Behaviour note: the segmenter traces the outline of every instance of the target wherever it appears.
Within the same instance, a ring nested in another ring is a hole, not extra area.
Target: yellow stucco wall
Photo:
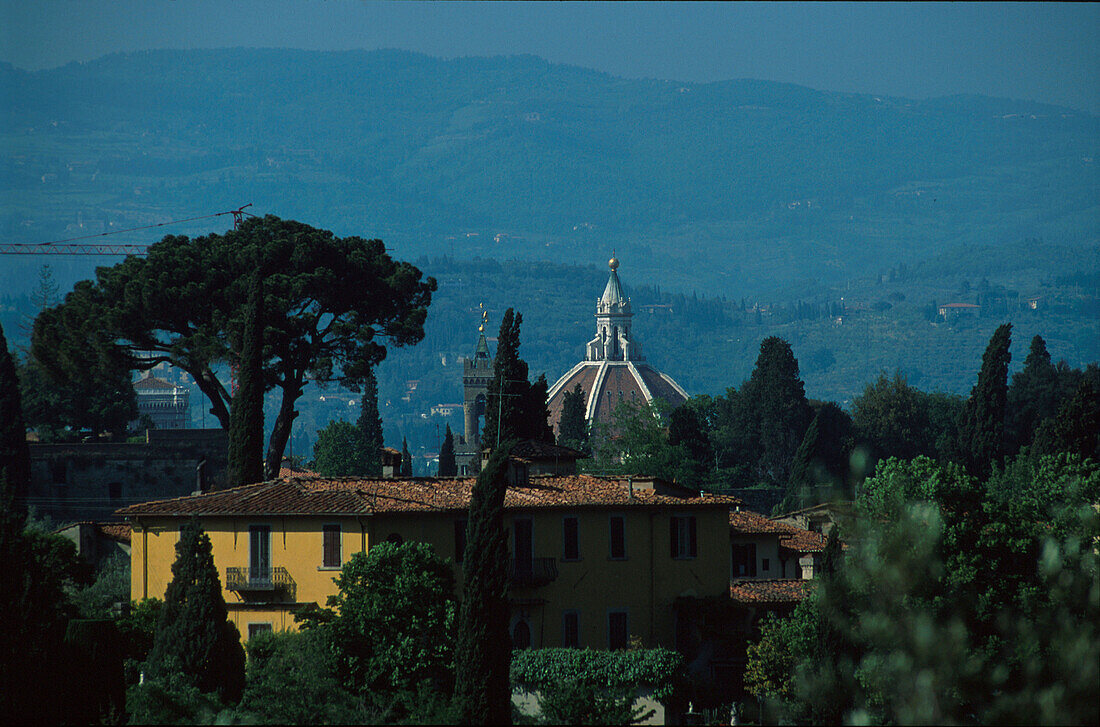
[[[511,588],[510,597],[514,602],[512,621],[524,618],[532,631],[532,646],[562,646],[563,612],[574,611],[578,614],[581,647],[608,648],[608,611],[627,611],[629,633],[647,646],[675,646],[674,600],[680,596],[712,596],[727,593],[730,568],[728,515],[725,509],[654,511],[637,508],[614,510],[592,508],[568,511],[556,510],[508,511],[505,524],[514,535],[516,518],[531,518],[534,558],[557,558],[558,577],[546,586]],[[271,566],[286,568],[297,585],[296,603],[316,602],[322,606],[334,591],[335,570],[322,568],[324,524],[341,525],[342,559],[396,534],[405,541],[430,542],[441,557],[456,561],[455,524],[466,513],[382,514],[366,517],[202,518],[202,526],[211,538],[214,558],[224,589],[227,568],[249,566],[249,526],[266,525],[271,528]],[[142,518],[133,522],[132,598],[163,597],[170,579],[181,518]],[[243,601],[236,592],[222,590],[231,616],[246,640],[250,623],[270,623],[275,630],[294,629],[290,604],[256,606]],[[669,517],[673,515],[696,516],[697,552],[696,558],[671,558]],[[609,520],[612,515],[624,516],[626,559],[612,560],[609,553]],[[563,518],[578,517],[580,560],[563,561]],[[456,582],[461,590],[461,567],[455,564]]]

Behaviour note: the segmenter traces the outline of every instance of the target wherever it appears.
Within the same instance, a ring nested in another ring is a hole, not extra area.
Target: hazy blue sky
[[[0,0],[0,60],[34,70],[94,58],[112,52],[158,48],[287,47],[310,49],[403,48],[445,57],[526,53],[630,77],[652,77],[694,81],[752,78],[790,82],[821,89],[917,97],[970,93],[1052,102],[1100,113],[1100,4],[913,3],[881,4],[681,3],[556,3],[376,2],[341,0]]]

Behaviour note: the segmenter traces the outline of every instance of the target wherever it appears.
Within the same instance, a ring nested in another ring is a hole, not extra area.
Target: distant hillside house
[[[972,314],[977,313],[982,306],[968,303],[947,303],[939,306],[938,313],[945,320],[953,319],[965,314]]]

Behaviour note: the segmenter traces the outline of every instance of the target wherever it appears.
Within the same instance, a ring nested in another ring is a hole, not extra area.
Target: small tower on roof
[[[596,336],[586,345],[586,359],[590,361],[643,361],[640,344],[633,340],[631,333],[632,312],[630,299],[625,295],[617,274],[619,260],[613,255],[608,263],[610,271],[609,278],[602,295],[597,301],[596,310],[597,327]]]
[[[493,364],[484,330],[488,320],[488,312],[484,310],[484,306],[480,303],[481,313],[481,321],[479,327],[479,336],[473,357],[465,359],[463,363],[463,383],[464,449],[477,453],[481,427],[481,418],[484,417],[489,383],[492,377]]]

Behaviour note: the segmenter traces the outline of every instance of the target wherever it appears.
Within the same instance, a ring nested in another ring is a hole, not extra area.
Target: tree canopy
[[[314,457],[312,469],[322,476],[328,477],[362,475],[365,471],[365,453],[360,429],[356,425],[340,420],[334,420],[318,432],[318,436],[314,446]]]
[[[327,231],[270,216],[245,220],[238,229],[199,237],[168,236],[150,247],[146,258],[130,257],[113,267],[98,268],[96,280],[80,282],[60,306],[46,310],[43,328],[56,333],[56,340],[79,342],[80,335],[95,329],[111,345],[103,347],[114,355],[123,354],[131,368],[150,368],[163,360],[190,373],[210,403],[213,416],[228,430],[232,397],[218,374],[219,365],[239,359],[240,353],[230,332],[239,322],[245,308],[251,274],[258,266],[264,277],[264,307],[263,367],[265,388],[280,390],[281,400],[266,454],[265,478],[276,475],[296,412],[294,406],[307,381],[336,381],[356,391],[370,367],[383,360],[386,350],[380,338],[397,347],[418,342],[423,336],[423,325],[435,283],[410,264],[391,259],[382,242],[353,236],[340,238]],[[45,337],[31,348],[37,358],[52,363],[63,349]]]

